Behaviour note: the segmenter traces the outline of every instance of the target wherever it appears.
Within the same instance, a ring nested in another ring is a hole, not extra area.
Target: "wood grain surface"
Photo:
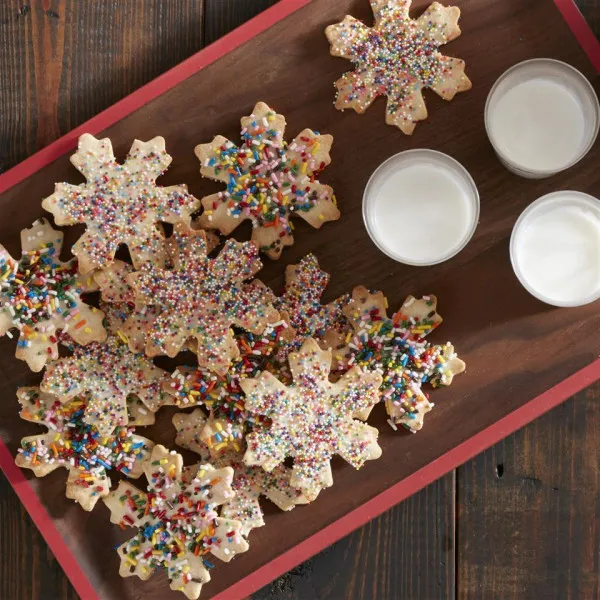
[[[461,502],[471,494],[478,498],[496,481],[496,471],[479,464],[471,480],[459,469],[457,488],[451,474],[260,593],[263,598],[383,598],[524,597],[545,582],[549,597],[598,597],[598,550],[588,536],[599,531],[589,526],[581,538],[582,522],[598,523],[598,505],[590,501],[590,489],[597,489],[597,461],[595,486],[568,485],[580,464],[569,464],[565,450],[598,457],[599,415],[591,409],[599,387],[583,400],[577,398],[513,437],[512,457],[519,457],[524,447],[534,448],[539,436],[554,443],[538,456],[556,456],[553,464],[564,476],[564,502],[554,506],[545,496],[538,500],[539,511],[560,524],[569,519],[568,555],[561,544],[553,547],[543,523],[522,517],[519,531],[529,545],[516,546],[523,552],[512,552],[510,534],[501,504],[494,519],[487,500],[468,516]],[[0,52],[0,158],[5,169],[194,51],[205,40],[211,40],[264,6],[266,2],[207,0],[204,7],[198,2],[35,2],[25,5],[7,2],[0,5],[0,23],[3,43]],[[478,154],[489,154],[488,147],[453,137],[451,120],[473,113],[504,63],[516,62],[511,54],[494,59],[494,73],[487,73],[474,53],[488,36],[499,48],[508,31],[519,31],[519,45],[506,53],[534,55],[539,45],[547,45],[549,55],[564,59],[592,74],[550,2],[507,2],[483,11],[480,2],[464,2],[463,31],[472,31],[472,41],[454,42],[451,53],[466,58],[481,87],[445,106],[428,96],[432,117],[412,139],[398,138],[382,154],[418,145],[445,149],[467,163]],[[579,356],[556,356],[544,367],[544,345],[556,346],[565,330],[586,334],[583,324],[589,315],[568,318],[559,311],[545,311],[510,285],[506,291],[492,286],[491,292],[508,302],[508,313],[497,319],[492,312],[479,309],[474,325],[497,342],[475,362],[476,372],[494,363],[502,349],[504,319],[520,318],[521,328],[510,330],[520,352],[508,361],[512,377],[483,392],[484,406],[472,395],[468,412],[477,418],[485,411],[492,420],[520,393],[559,380],[593,352],[593,343]],[[311,15],[303,25],[313,47],[307,48],[287,32],[270,32],[287,40],[288,56],[265,57],[266,66],[297,64],[301,58],[312,58],[310,71],[300,69],[299,77],[310,75],[318,62],[328,76],[295,93],[306,104],[301,111],[286,98],[291,85],[269,89],[265,99],[287,115],[292,135],[303,126],[323,127],[314,119],[339,126],[334,133],[337,144],[368,130],[372,135],[362,152],[365,174],[382,158],[374,147],[378,137],[391,135],[383,126],[380,106],[364,117],[335,113],[330,106],[331,82],[347,65],[322,55],[326,45],[313,31],[343,14],[347,4],[354,16],[368,16],[362,3],[354,1]],[[63,598],[72,595],[4,481],[0,502],[0,598]],[[245,89],[224,90],[225,109],[201,97],[201,86],[182,96],[171,92],[170,106],[182,101],[215,121],[207,128],[192,118],[179,124],[159,109],[131,120],[132,137],[156,134],[156,121],[178,129],[174,136],[189,145],[220,132],[235,138],[241,96],[258,99],[255,81]],[[365,284],[378,284],[394,299],[434,284],[446,307],[443,336],[455,340],[460,335],[459,324],[482,299],[476,294],[463,308],[453,276],[440,269],[426,275],[388,263]],[[485,234],[473,243],[486,259],[479,265],[474,253],[459,264],[472,269],[488,286],[498,280],[485,271],[504,256],[500,250],[513,212],[490,202]],[[469,387],[445,391],[437,429],[433,420],[416,440],[405,435],[395,455],[404,457],[395,474],[400,477],[407,462],[427,459],[420,450],[443,434],[450,445],[456,441],[439,423],[452,428],[453,408]],[[497,199],[511,189],[510,208],[521,207],[543,190],[545,184],[519,181],[482,159],[488,193],[493,186]],[[61,522],[74,521],[80,531],[95,525],[63,499],[64,474],[56,474],[43,482],[42,493]],[[301,236],[310,238],[334,275],[347,270],[349,256],[325,252],[324,244],[345,232],[340,229],[316,235],[304,228]],[[548,432],[563,430],[555,414],[572,406],[589,426],[583,442],[571,429],[571,445]],[[2,241],[11,236],[39,213],[33,202],[17,215],[1,199],[0,214],[10,210],[10,222],[2,230]],[[598,194],[598,179],[581,164],[565,179],[566,184]],[[167,181],[188,181],[197,195],[209,186],[199,184],[195,166],[187,157],[185,166],[175,168]],[[21,365],[5,362],[0,369],[7,384],[2,393],[8,397],[24,374]],[[246,58],[237,53],[226,75],[212,73],[217,82],[243,81]],[[345,172],[332,165],[330,182],[351,196]],[[465,335],[460,344],[467,355],[482,352],[481,338]],[[75,178],[72,168],[57,164],[47,180]],[[301,241],[282,261],[291,262],[312,245]],[[503,474],[506,497],[492,496],[492,501],[514,497],[507,468]],[[441,118],[444,144],[435,144],[433,120]],[[513,10],[513,29],[498,32],[493,19],[509,20]],[[495,530],[504,547],[485,546],[489,533]],[[518,372],[533,358],[539,376]],[[130,141],[125,133],[114,134],[121,153]],[[455,488],[458,493],[458,542],[455,546]],[[168,148],[178,161],[184,157],[167,135]],[[356,205],[343,213],[346,225],[356,218]],[[19,198],[41,195],[25,185]],[[541,33],[525,25],[540,22],[548,24]],[[475,132],[475,124],[464,117],[466,133]],[[264,543],[265,528],[252,541],[253,545]],[[281,283],[277,268],[270,264],[273,281]],[[13,350],[4,342],[0,349],[5,357]],[[336,476],[337,488],[343,483],[343,468]],[[365,274],[372,269],[367,259],[360,269]],[[347,288],[350,276],[333,284]],[[108,554],[106,572],[116,571]],[[12,434],[12,450],[22,432]],[[529,343],[541,335],[546,344]],[[462,530],[465,517],[473,529]],[[517,292],[518,302],[512,305],[509,299]],[[317,513],[328,516],[326,504]],[[522,514],[525,506],[518,505],[515,514]],[[151,588],[162,596],[161,586]],[[557,525],[556,535],[566,535]],[[544,468],[538,459],[533,468]]]
[[[457,470],[457,597],[463,600],[477,600],[489,598],[512,598],[537,600],[543,598],[597,600],[600,596],[600,428],[600,387],[598,383],[523,429]]]

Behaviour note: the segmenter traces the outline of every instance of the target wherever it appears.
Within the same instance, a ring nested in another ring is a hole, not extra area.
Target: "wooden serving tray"
[[[385,510],[600,377],[600,302],[576,309],[555,309],[539,303],[520,286],[510,267],[508,241],[511,229],[521,211],[537,197],[558,189],[575,189],[600,197],[600,144],[572,169],[546,180],[526,180],[511,174],[498,162],[484,132],[483,113],[485,99],[496,77],[513,64],[536,56],[565,60],[583,72],[599,91],[600,47],[570,0],[460,0],[462,36],[442,50],[465,60],[473,89],[447,104],[432,93],[425,93],[430,116],[410,138],[384,123],[384,101],[378,101],[362,116],[333,109],[333,83],[351,64],[330,56],[323,29],[348,14],[371,23],[368,0],[285,0],[0,177],[0,240],[14,256],[19,254],[19,232],[43,214],[39,201],[52,192],[54,181],[80,182],[81,178],[67,159],[83,130],[109,137],[122,158],[135,137],[144,140],[162,134],[175,161],[161,182],[165,185],[185,182],[197,197],[217,191],[220,185],[201,178],[193,147],[219,133],[238,141],[240,117],[250,113],[256,101],[263,100],[287,118],[289,140],[306,126],[334,135],[333,162],[319,178],[334,187],[343,218],[316,231],[297,221],[296,242],[277,263],[266,259],[260,278],[278,291],[282,288],[284,267],[312,251],[333,278],[324,300],[330,300],[360,284],[384,291],[393,311],[408,294],[436,293],[444,324],[431,335],[436,342],[451,340],[469,367],[450,388],[433,391],[435,406],[419,435],[393,431],[387,424],[383,404],[375,408],[371,423],[379,427],[383,457],[357,472],[340,460],[333,460],[335,487],[323,492],[315,503],[284,514],[264,501],[267,526],[250,533],[250,550],[227,565],[218,564],[201,597],[241,598]],[[385,257],[370,241],[361,220],[361,196],[368,178],[377,165],[394,153],[423,146],[451,154],[471,172],[481,195],[481,219],[474,238],[458,256],[443,264],[425,268],[403,266]],[[17,417],[16,387],[35,384],[41,379],[14,358],[14,340],[0,339],[0,463],[82,598],[138,599],[184,598],[180,593],[170,592],[163,574],[144,582],[118,577],[118,559],[113,547],[133,533],[110,525],[108,511],[101,502],[90,515],[64,497],[66,472],[62,469],[39,481],[14,466],[13,462],[21,437],[43,431]],[[140,432],[174,448],[173,410],[160,412],[157,425]],[[67,249],[81,230],[66,228]],[[413,13],[420,14],[429,1],[416,0]],[[242,228],[240,238],[250,233]]]

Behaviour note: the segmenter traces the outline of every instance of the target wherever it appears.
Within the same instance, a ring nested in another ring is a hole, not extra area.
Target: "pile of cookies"
[[[60,258],[63,234],[42,217],[21,233],[22,256],[14,259],[0,246],[0,334],[16,338],[16,356],[42,375],[39,387],[18,389],[21,418],[44,426],[48,432],[24,438],[15,462],[41,477],[62,466],[68,470],[66,494],[90,512],[101,498],[109,509],[111,522],[137,532],[118,548],[121,576],[147,579],[161,566],[167,570],[171,588],[197,599],[216,558],[226,562],[247,549],[251,530],[264,525],[261,495],[285,511],[316,500],[321,491],[333,484],[330,462],[336,453],[357,469],[381,455],[377,429],[365,423],[377,402],[385,404],[391,428],[417,432],[433,406],[423,388],[449,385],[465,367],[450,344],[434,345],[425,337],[441,323],[435,296],[410,297],[389,317],[386,296],[360,286],[327,305],[320,300],[330,280],[311,253],[286,269],[286,285],[279,297],[256,277],[262,266],[260,253],[276,260],[294,240],[293,218],[300,217],[316,228],[341,217],[332,188],[318,180],[329,163],[333,137],[305,129],[290,142],[285,140],[285,118],[260,101],[250,116],[242,118],[239,145],[219,136],[195,149],[203,176],[223,183],[223,191],[197,200],[184,185],[162,187],[155,182],[171,163],[161,136],[146,142],[135,140],[123,164],[116,161],[110,140],[83,134],[71,162],[87,180],[81,184],[59,183],[42,204],[58,225],[85,224],[85,232],[72,248],[75,258],[63,263]],[[338,81],[338,107],[363,111],[378,93],[389,95],[388,120],[409,134],[425,113],[419,90],[427,85],[447,98],[469,86],[461,61],[440,56],[437,46],[459,34],[456,11],[435,5],[417,22],[408,19],[408,3],[373,2],[377,23],[372,31],[350,17],[327,30],[334,54],[352,59],[358,68]],[[173,419],[178,445],[199,454],[199,463],[185,467],[181,455],[138,434],[138,428],[153,424],[162,406],[178,407]],[[428,80],[392,77],[377,48],[396,36],[400,46],[386,49],[411,68],[428,74]],[[156,356],[176,357],[184,351],[195,356],[192,366],[166,371],[153,363]],[[251,241],[224,240],[244,219],[253,222]],[[413,62],[405,59],[420,43],[431,49]],[[120,246],[127,246],[130,262],[114,258]],[[145,475],[145,492],[127,481]],[[96,305],[88,294],[98,292]]]

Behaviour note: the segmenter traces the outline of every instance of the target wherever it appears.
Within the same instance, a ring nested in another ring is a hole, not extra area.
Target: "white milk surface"
[[[600,209],[565,203],[553,204],[546,209],[540,208],[527,215],[521,224],[515,241],[516,260],[522,276],[531,289],[552,302],[575,304],[589,299],[600,291]]]
[[[578,157],[584,143],[585,135],[585,126],[583,108],[574,94],[566,87],[552,80],[543,78],[534,78],[528,81],[523,82],[508,90],[497,100],[489,115],[490,133],[500,151],[511,161],[524,168],[551,170],[563,168]]]
[[[469,232],[473,221],[473,206],[465,190],[449,169],[433,164],[408,163],[394,168],[386,168],[382,175],[382,181],[373,187],[372,212],[376,236],[382,246],[399,260],[415,263],[427,263],[442,260],[462,243]]]

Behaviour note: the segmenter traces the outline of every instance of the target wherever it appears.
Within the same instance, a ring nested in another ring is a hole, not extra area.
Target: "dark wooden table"
[[[520,431],[252,596],[256,599],[384,599],[429,600],[458,598],[489,599],[600,599],[600,382]],[[26,3],[4,0],[0,4],[0,171],[5,170],[273,3],[273,0],[91,0],[37,0]],[[4,477],[0,474],[0,600],[77,598],[74,591]],[[596,32],[600,31],[600,0],[578,0]]]

